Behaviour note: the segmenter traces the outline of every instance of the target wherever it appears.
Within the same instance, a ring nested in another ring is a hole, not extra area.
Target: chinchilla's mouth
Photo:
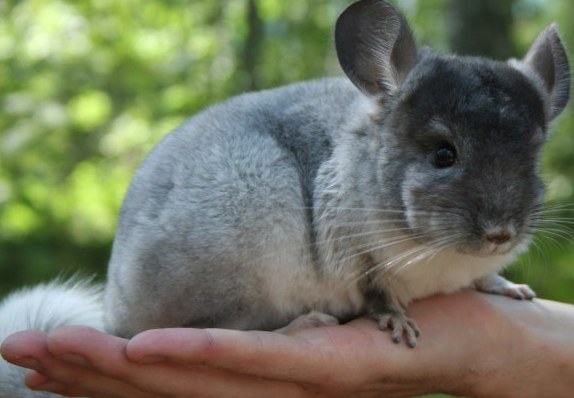
[[[468,229],[460,229],[451,219],[446,227],[443,218],[438,218],[439,222],[433,223],[433,217],[422,219],[414,217],[407,217],[406,222],[411,239],[421,245],[437,250],[451,250],[460,254],[482,257],[498,256],[507,255],[513,253],[519,254],[527,250],[532,235],[515,226],[513,221],[502,223],[497,225],[493,223],[486,227],[478,226]]]
[[[481,243],[471,245],[467,244],[460,244],[455,246],[455,250],[461,254],[470,255],[478,257],[488,257],[492,256],[505,255],[509,253],[514,249],[516,245],[509,242],[502,244],[498,244],[490,242]]]
[[[411,235],[416,242],[432,249],[441,250],[451,250],[463,255],[471,255],[477,257],[483,257],[507,255],[513,252],[520,253],[526,250],[530,242],[531,238],[528,234],[514,233],[509,236],[502,234],[485,234],[481,235],[458,233],[454,229],[450,234],[443,231],[440,232],[431,230],[427,233],[417,233],[417,229],[413,229]]]
[[[480,241],[465,243],[460,243],[454,246],[455,251],[462,254],[475,256],[476,257],[484,257],[508,255],[508,254],[513,253],[517,255],[527,250],[531,239],[529,236],[523,235],[514,237],[513,239],[504,242]]]

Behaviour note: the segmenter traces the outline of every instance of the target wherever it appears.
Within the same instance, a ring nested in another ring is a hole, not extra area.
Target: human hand
[[[358,320],[349,325],[339,327],[308,330],[304,335],[287,336],[266,332],[240,332],[225,330],[166,329],[147,332],[129,341],[104,334],[88,328],[78,327],[63,328],[47,336],[37,332],[25,332],[16,335],[6,342],[3,350],[7,358],[16,363],[37,370],[27,376],[26,384],[35,389],[44,389],[69,396],[134,397],[184,396],[189,397],[298,397],[317,396],[334,397],[350,395],[360,397],[378,396],[380,390],[391,391],[406,390],[389,376],[384,386],[382,376],[375,373],[380,364],[369,365],[375,359],[372,353],[381,350],[379,359],[385,360],[384,346],[408,354],[408,348],[387,342],[380,346],[379,337],[384,336],[369,320]],[[34,357],[39,363],[28,363],[26,357]]]
[[[147,331],[129,340],[114,337],[86,328],[64,328],[47,335],[36,332],[22,332],[7,339],[2,347],[2,354],[10,361],[36,370],[27,375],[27,384],[34,388],[47,390],[70,396],[111,397],[278,397],[401,397],[433,392],[448,392],[463,394],[476,391],[481,379],[488,377],[493,386],[502,369],[520,368],[521,356],[529,351],[515,349],[527,340],[498,308],[499,301],[511,306],[515,303],[505,298],[490,298],[472,291],[454,295],[434,297],[414,304],[408,311],[424,330],[418,347],[414,349],[392,343],[389,335],[380,331],[372,321],[362,318],[340,326],[300,330],[288,335],[254,331],[246,332],[217,329],[168,329]],[[536,305],[531,303],[517,303],[523,306]]]

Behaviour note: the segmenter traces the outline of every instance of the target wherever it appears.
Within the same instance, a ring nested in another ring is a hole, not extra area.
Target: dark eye
[[[447,168],[453,166],[455,162],[457,157],[456,150],[452,145],[448,144],[443,144],[435,151],[434,158],[434,165],[438,168]]]

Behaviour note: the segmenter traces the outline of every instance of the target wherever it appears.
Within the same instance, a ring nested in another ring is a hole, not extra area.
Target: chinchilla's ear
[[[336,24],[335,37],[338,58],[343,70],[354,84],[364,93],[377,99],[393,94],[404,81],[407,75],[418,60],[418,50],[413,36],[404,17],[392,6],[383,0],[361,0],[348,7],[339,18]]]
[[[548,95],[548,116],[550,121],[557,117],[564,109],[569,99],[570,83],[570,73],[567,55],[560,39],[556,25],[552,24],[542,31],[531,46],[522,62],[541,79],[543,88]]]

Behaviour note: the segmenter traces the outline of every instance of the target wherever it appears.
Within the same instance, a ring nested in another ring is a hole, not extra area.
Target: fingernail
[[[89,364],[87,360],[83,357],[77,354],[69,353],[65,353],[67,354],[62,354],[57,356],[57,358],[66,362],[82,366],[88,366]]]
[[[153,355],[151,356],[145,356],[136,362],[143,364],[152,364],[161,362],[165,361],[165,358],[160,356]]]

